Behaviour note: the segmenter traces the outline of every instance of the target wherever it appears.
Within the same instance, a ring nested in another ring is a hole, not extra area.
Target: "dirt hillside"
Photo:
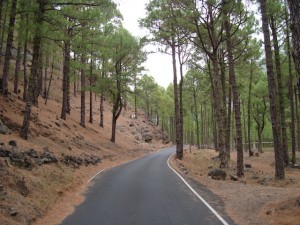
[[[71,112],[66,121],[60,119],[61,102],[60,79],[56,77],[51,88],[50,98],[46,106],[43,98],[39,97],[39,108],[33,107],[30,128],[29,140],[22,140],[19,135],[23,119],[24,104],[22,100],[22,91],[18,94],[9,93],[8,99],[0,96],[0,119],[9,130],[8,134],[0,134],[0,225],[15,225],[39,223],[46,224],[50,221],[53,225],[59,223],[62,218],[72,211],[72,207],[83,199],[79,194],[83,191],[91,177],[99,171],[110,167],[142,156],[158,150],[164,146],[163,142],[167,141],[167,135],[146,119],[144,112],[140,110],[137,119],[131,119],[133,112],[131,107],[123,111],[117,123],[116,143],[110,142],[111,128],[111,106],[107,100],[105,103],[104,128],[99,127],[99,98],[93,99],[94,106],[93,110],[94,120],[92,124],[88,122],[90,118],[86,117],[86,128],[80,127],[80,96],[72,96],[71,105]],[[86,115],[90,115],[88,109],[89,102],[87,98],[86,105]],[[145,142],[145,137],[152,139]]]
[[[181,161],[175,159],[171,160],[173,166],[184,175],[199,182],[204,185],[215,194],[221,197],[224,203],[226,213],[239,225],[300,225],[300,168],[296,168],[291,166],[285,169],[286,179],[282,181],[274,180],[274,152],[270,149],[261,154],[251,157],[247,156],[247,152],[244,153],[245,175],[243,178],[236,180],[236,152],[232,150],[229,168],[225,169],[226,175],[225,180],[214,180],[207,174],[212,170],[219,167],[218,152],[208,149],[198,150],[192,147],[191,152],[187,149],[184,155],[184,159]],[[297,161],[300,162],[300,152],[297,152]]]

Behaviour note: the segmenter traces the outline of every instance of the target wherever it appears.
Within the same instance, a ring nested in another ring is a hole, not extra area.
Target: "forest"
[[[291,163],[296,164],[296,151],[300,151],[300,116],[299,112],[300,88],[300,2],[296,0],[260,0],[256,1],[204,0],[151,0],[146,6],[147,15],[138,22],[150,32],[148,36],[141,38],[136,37],[122,26],[122,16],[115,2],[108,0],[85,1],[81,0],[1,0],[0,5],[0,62],[2,66],[0,89],[4,98],[12,92],[22,94],[25,105],[23,112],[23,121],[20,136],[24,139],[30,141],[29,129],[32,108],[47,103],[53,80],[61,76],[61,111],[60,118],[67,121],[71,111],[71,97],[79,95],[81,99],[81,116],[78,122],[82,128],[86,126],[86,111],[89,111],[88,122],[94,123],[93,104],[99,104],[100,118],[100,128],[106,123],[112,123],[111,141],[116,142],[117,138],[116,133],[117,121],[121,113],[129,104],[134,106],[137,118],[137,109],[142,108],[146,111],[148,119],[169,133],[170,138],[177,148],[177,158],[182,159],[184,144],[195,145],[199,148],[212,148],[219,152],[220,168],[227,168],[232,148],[237,151],[237,176],[244,176],[243,159],[245,153],[253,157],[254,151],[263,152],[264,147],[274,147],[276,179],[285,179],[284,168]],[[157,51],[168,54],[172,59],[172,63],[174,82],[166,89],[158,85],[152,76],[144,70],[143,64],[147,59],[147,52],[144,47],[149,43],[157,45]],[[108,99],[112,105],[112,121],[104,121],[104,103]],[[40,95],[45,102],[38,101]],[[86,110],[86,100],[90,107]]]

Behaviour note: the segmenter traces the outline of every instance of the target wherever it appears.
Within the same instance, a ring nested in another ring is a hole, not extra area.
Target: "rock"
[[[266,213],[266,215],[271,215],[272,214],[272,210],[268,210]]]
[[[135,137],[136,140],[138,141],[142,140],[142,136],[139,134],[138,133]]]
[[[24,197],[28,196],[29,192],[29,190],[26,185],[24,177],[22,179],[17,181],[16,184],[18,188],[19,193],[24,196],[26,196]]]
[[[0,146],[0,157],[8,157],[10,152],[11,151],[7,150],[5,146]]]
[[[230,179],[234,181],[238,181],[238,177],[235,175],[230,175]]]
[[[49,151],[47,147],[46,148],[45,146],[44,151],[40,156],[41,160],[44,164],[54,163],[57,163],[58,161],[54,154],[53,153]]]
[[[5,134],[10,134],[10,131],[7,126],[3,124],[2,120],[0,118],[0,134],[7,135]]]
[[[16,141],[15,140],[11,140],[7,143],[11,146],[12,146],[16,147],[17,145]]]
[[[32,149],[30,149],[24,153],[26,154],[32,158],[39,158],[39,156],[36,150]]]
[[[129,124],[130,127],[133,127],[134,126],[134,122],[132,120]]]
[[[258,181],[259,184],[264,185],[268,185],[271,180],[272,182],[272,177],[268,176],[264,177],[262,180]]]
[[[17,209],[14,207],[13,206],[10,210],[10,215],[12,216],[16,216],[18,213]]]
[[[300,169],[300,165],[298,164],[294,164],[293,167],[294,168]]]
[[[245,168],[252,168],[252,165],[247,163],[245,164]]]
[[[225,180],[226,178],[226,172],[223,170],[216,168],[211,170],[210,170],[208,174],[208,177],[209,175],[212,179],[217,180]]]
[[[145,133],[142,135],[142,139],[147,143],[151,143],[153,138],[152,134],[151,134],[148,132],[149,133]]]

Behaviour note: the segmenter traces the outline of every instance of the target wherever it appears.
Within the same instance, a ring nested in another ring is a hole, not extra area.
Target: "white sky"
[[[141,37],[147,34],[147,30],[143,30],[139,28],[138,21],[141,18],[145,17],[146,13],[144,8],[146,4],[149,0],[114,0],[118,5],[118,7],[122,14],[124,19],[123,22],[123,26],[128,30],[135,36]],[[158,53],[148,54],[148,58],[144,65],[147,70],[143,73],[153,76],[158,84],[166,88],[172,82],[173,78],[172,67],[172,63],[171,56],[169,55]]]

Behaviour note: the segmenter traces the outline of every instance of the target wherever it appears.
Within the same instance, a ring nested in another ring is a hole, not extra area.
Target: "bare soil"
[[[80,127],[80,95],[72,96],[71,103],[71,112],[66,121],[60,119],[61,103],[60,78],[55,78],[51,88],[50,97],[46,106],[43,98],[39,97],[39,108],[33,107],[28,141],[22,139],[19,135],[23,119],[24,104],[22,100],[22,92],[18,94],[10,93],[8,98],[0,97],[0,118],[10,130],[12,134],[4,135],[0,134],[0,143],[9,148],[8,142],[15,139],[19,149],[33,149],[39,152],[49,149],[58,159],[59,163],[40,166],[36,165],[30,170],[13,166],[7,158],[0,158],[0,185],[4,186],[0,193],[0,225],[6,225],[41,224],[45,225],[58,224],[84,199],[82,194],[89,183],[88,182],[94,175],[100,171],[130,160],[138,158],[160,149],[165,146],[159,136],[162,130],[147,120],[143,111],[139,110],[137,119],[131,119],[134,110],[130,107],[123,111],[117,123],[116,143],[111,143],[111,104],[105,100],[104,129],[99,126],[100,117],[99,112],[99,98],[93,98],[93,123],[89,123],[88,116],[86,118],[86,128]],[[101,163],[95,165],[75,167],[65,165],[62,161],[64,155],[80,156],[83,154],[94,155],[101,158]],[[151,143],[146,143],[140,139],[142,130],[150,132],[154,137]],[[86,98],[86,114],[89,115],[89,99]],[[13,90],[9,81],[9,90]]]
[[[300,225],[300,169],[294,168],[286,168],[286,179],[282,181],[274,180],[274,153],[270,151],[260,154],[259,157],[254,156],[250,157],[245,153],[244,163],[251,164],[251,168],[245,168],[245,177],[236,181],[231,180],[230,175],[236,174],[236,152],[231,152],[231,159],[229,168],[225,170],[227,174],[225,181],[219,180],[214,180],[208,177],[208,172],[213,168],[218,168],[219,164],[218,153],[210,149],[198,150],[192,147],[192,151],[185,150],[184,159],[180,161],[175,159],[175,156],[171,161],[173,166],[185,176],[191,177],[207,187],[210,190],[217,195],[220,196],[224,203],[226,212],[238,225]],[[298,163],[300,159],[300,154],[298,151],[297,156]]]

